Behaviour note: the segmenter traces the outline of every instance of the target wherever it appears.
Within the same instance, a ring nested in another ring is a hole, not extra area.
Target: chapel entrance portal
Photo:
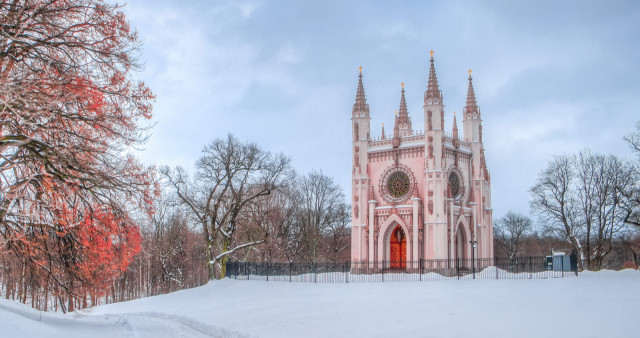
[[[400,225],[397,225],[393,231],[390,237],[390,267],[393,269],[402,269],[406,268],[406,237],[404,232]]]

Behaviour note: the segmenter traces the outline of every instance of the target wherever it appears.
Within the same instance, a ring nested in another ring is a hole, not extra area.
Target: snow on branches
[[[133,79],[132,71],[137,70],[138,39],[119,7],[100,0],[32,1],[0,1],[0,232],[4,245],[27,264],[36,265],[46,271],[44,279],[54,278],[60,286],[70,292],[74,281],[94,287],[112,278],[125,267],[139,248],[139,235],[130,219],[135,209],[142,208],[149,213],[157,189],[153,171],[140,165],[134,157],[122,155],[129,146],[139,144],[146,139],[154,96],[146,85]],[[54,266],[57,262],[63,264],[58,271]]]

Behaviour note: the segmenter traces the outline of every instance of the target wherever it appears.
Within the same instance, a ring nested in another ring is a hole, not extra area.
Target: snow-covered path
[[[193,319],[174,314],[170,314],[159,312],[131,313],[122,314],[112,313],[104,315],[76,313],[65,315],[57,313],[46,313],[34,310],[21,304],[5,300],[0,300],[0,337],[55,337],[66,338],[73,337],[112,338],[121,337],[134,338],[157,337],[183,337],[187,338],[214,337],[240,337],[245,336],[234,332],[214,327]]]
[[[486,280],[353,284],[322,284],[226,280],[213,282],[203,287],[127,302],[102,306],[83,311],[80,315],[43,314],[44,321],[38,321],[39,312],[5,300],[0,303],[0,326],[9,328],[15,337],[82,337],[91,332],[91,337],[241,337],[245,336],[268,337],[385,337],[389,336],[428,337],[640,337],[637,320],[640,315],[640,272],[613,272],[585,273],[576,278],[537,280]]]

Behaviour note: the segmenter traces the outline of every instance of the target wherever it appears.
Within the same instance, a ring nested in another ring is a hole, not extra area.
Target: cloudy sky
[[[427,83],[429,49],[435,50],[436,68],[445,103],[446,128],[450,131],[453,112],[462,110],[465,102],[468,68],[473,69],[476,96],[482,113],[487,164],[491,172],[494,217],[500,217],[510,210],[529,213],[529,190],[553,154],[572,153],[584,149],[633,157],[623,138],[640,118],[640,2],[634,1],[467,1],[370,1],[214,1],[130,0],[124,11],[142,39],[144,69],[139,75],[157,95],[154,118],[157,125],[139,157],[148,164],[181,165],[192,171],[203,145],[230,132],[244,141],[254,141],[267,150],[287,154],[300,174],[316,169],[334,178],[350,197],[351,161],[351,111],[356,92],[358,65],[363,67],[365,89],[372,116],[372,135],[379,136],[381,123],[392,126],[393,114],[400,102],[400,82],[405,82],[408,107],[415,129],[423,129],[423,96]]]

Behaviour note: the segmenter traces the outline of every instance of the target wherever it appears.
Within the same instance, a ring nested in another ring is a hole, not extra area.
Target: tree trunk
[[[226,275],[226,266],[229,259],[228,255],[224,255],[220,260],[220,278],[218,279],[224,279]],[[223,253],[228,251],[230,241],[229,239],[225,237],[223,241],[223,245],[222,250]]]
[[[74,310],[74,298],[73,296],[69,291],[68,296],[68,302],[67,311],[69,312],[73,312]]]
[[[206,244],[207,242],[207,250],[206,248],[207,259],[208,279],[210,280],[214,280],[215,278],[215,265],[214,258],[212,252],[213,245],[212,241],[211,241],[207,239]]]

